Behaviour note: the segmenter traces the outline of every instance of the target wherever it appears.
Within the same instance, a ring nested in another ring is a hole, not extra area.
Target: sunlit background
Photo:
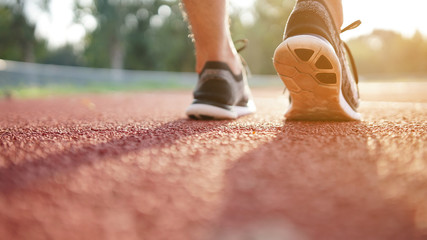
[[[425,14],[427,7],[427,1],[419,0],[377,0],[373,1],[367,0],[343,0],[345,23],[350,23],[355,20],[360,19],[364,22],[357,30],[350,32],[343,36],[344,40],[372,32],[375,29],[381,29],[392,30],[403,34],[406,36],[412,36],[418,29],[423,35],[427,35],[427,14]],[[25,11],[30,21],[36,24],[36,32],[38,36],[48,39],[50,46],[57,47],[69,43],[75,44],[80,42],[87,32],[95,29],[96,25],[96,19],[90,16],[85,16],[81,24],[77,24],[73,22],[74,15],[73,8],[75,0],[51,0],[49,7],[50,12],[46,12],[40,9],[37,5],[37,0],[28,1]],[[230,3],[234,6],[251,12],[255,0],[230,0]],[[247,21],[252,21],[254,17],[249,14],[245,13],[242,18]],[[79,0],[82,5],[90,5],[93,0]]]
[[[0,63],[1,85],[25,78],[20,72],[20,61],[41,64],[67,65],[90,68],[98,68],[171,72],[193,72],[195,63],[194,51],[187,27],[181,13],[178,0],[40,0],[0,0],[0,59],[11,61],[8,65]],[[353,51],[363,81],[376,81],[383,78],[394,78],[400,81],[426,79],[427,71],[427,1],[419,0],[371,0],[343,0],[344,10],[344,26],[360,18],[362,25],[358,28],[343,34],[342,38],[348,42]],[[280,43],[286,21],[294,5],[294,0],[230,0],[231,27],[234,39],[247,38],[250,43],[249,47],[242,53],[254,74],[275,74],[271,61],[274,49]],[[35,73],[28,71],[32,78],[39,79]],[[15,70],[10,69],[13,64]]]

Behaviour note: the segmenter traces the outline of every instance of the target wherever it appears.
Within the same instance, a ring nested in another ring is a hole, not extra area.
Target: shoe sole
[[[199,120],[231,120],[236,119],[239,117],[253,113],[257,110],[252,100],[250,100],[246,106],[230,106],[230,110],[215,106],[207,104],[198,103],[190,105],[186,110],[186,114],[189,118]]]
[[[360,114],[353,110],[347,102],[344,97],[341,90],[341,64],[331,44],[322,37],[313,35],[297,35],[299,36],[289,37],[276,48],[274,55],[274,65],[277,72],[283,82],[290,93],[291,103],[285,117],[290,120],[335,120],[339,121],[360,120],[361,118]]]

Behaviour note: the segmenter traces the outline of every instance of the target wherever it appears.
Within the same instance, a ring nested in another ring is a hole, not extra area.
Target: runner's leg
[[[196,72],[200,73],[202,69],[207,61],[218,61],[227,63],[228,65],[235,74],[240,74],[242,66],[241,62],[233,43],[230,32],[229,25],[229,19],[227,11],[228,0],[183,0],[184,7],[190,24],[192,33],[194,37],[196,53]]]

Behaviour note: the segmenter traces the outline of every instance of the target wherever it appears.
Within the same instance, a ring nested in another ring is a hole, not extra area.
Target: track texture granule
[[[60,239],[229,240],[265,239],[316,240],[371,240],[427,240],[427,98],[427,83],[402,84],[362,84],[361,89],[364,100],[361,107],[363,122],[289,122],[283,117],[287,102],[280,89],[259,89],[254,91],[258,112],[254,115],[241,118],[235,121],[195,121],[184,118],[184,110],[191,101],[191,92],[174,92],[92,95],[50,98],[35,100],[0,100],[0,239]]]

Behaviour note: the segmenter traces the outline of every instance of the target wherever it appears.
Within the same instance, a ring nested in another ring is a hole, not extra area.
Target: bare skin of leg
[[[196,53],[196,72],[200,73],[204,65],[208,61],[219,61],[227,63],[235,75],[242,73],[242,63],[233,43],[229,27],[229,20],[227,10],[228,0],[182,0],[184,5],[191,28],[194,36]]]

